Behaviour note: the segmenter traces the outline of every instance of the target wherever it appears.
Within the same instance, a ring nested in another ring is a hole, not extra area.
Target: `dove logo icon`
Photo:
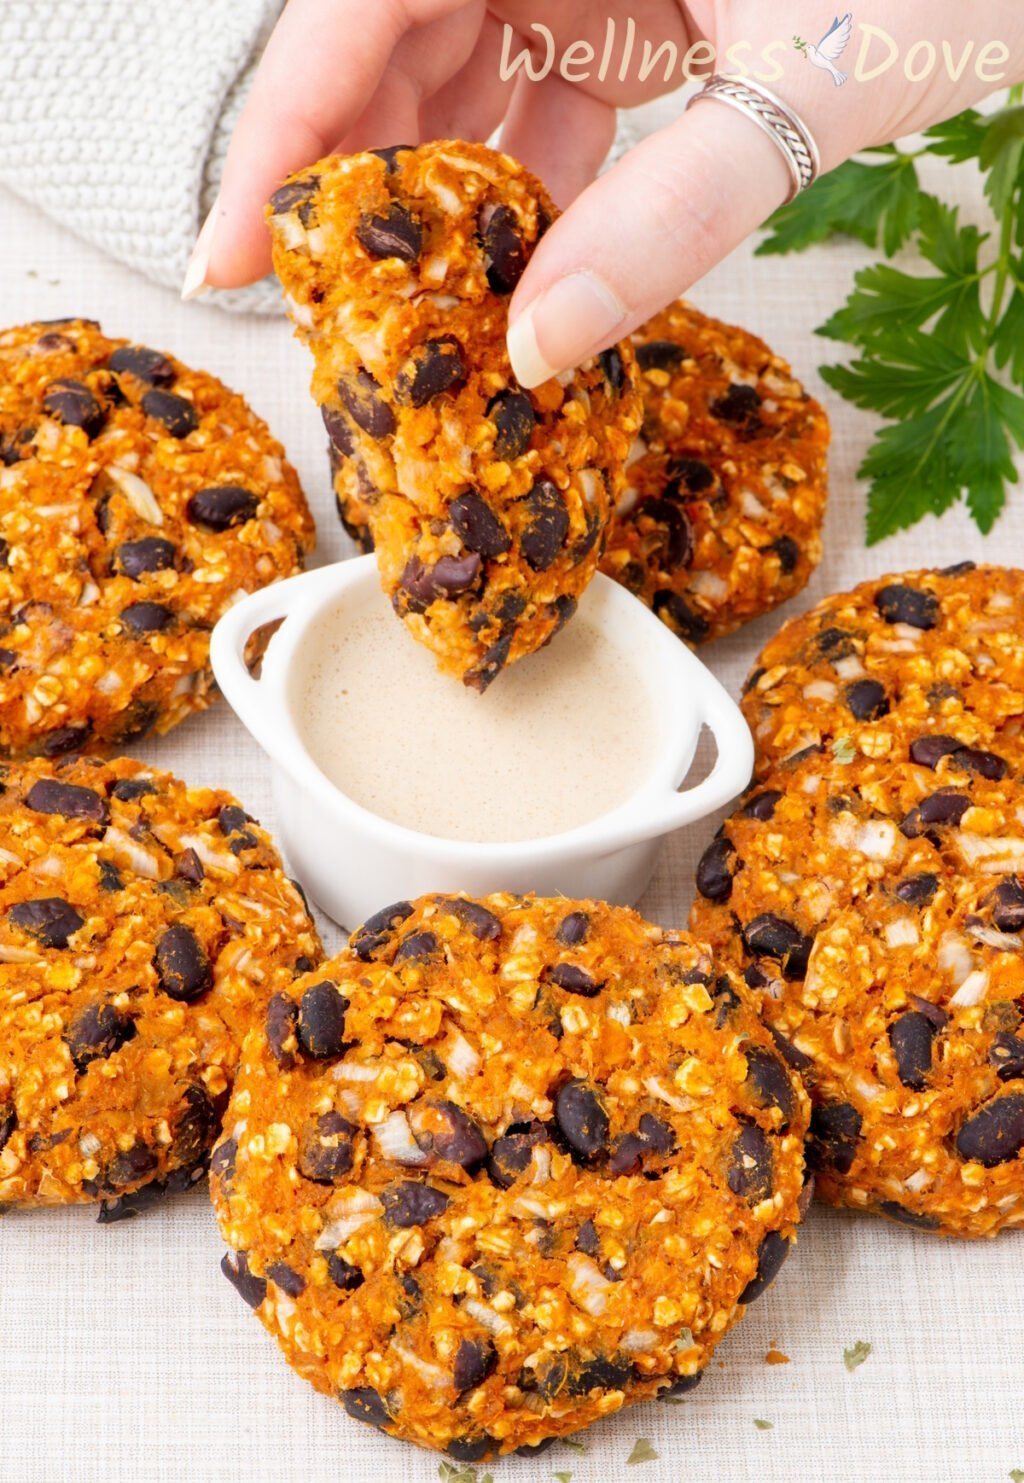
[[[794,37],[794,44],[813,65],[829,73],[835,85],[840,88],[847,82],[849,74],[839,69],[836,64],[849,46],[854,18],[851,12],[846,12],[841,18],[837,17],[817,45],[805,41],[798,37]]]

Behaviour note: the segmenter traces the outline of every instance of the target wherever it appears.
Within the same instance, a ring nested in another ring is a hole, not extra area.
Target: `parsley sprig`
[[[928,268],[911,274],[883,260],[858,272],[847,301],[817,332],[856,349],[852,362],[821,367],[825,381],[847,400],[886,419],[861,464],[859,475],[870,482],[866,534],[870,545],[933,514],[939,516],[963,498],[981,532],[990,532],[1019,476],[1013,453],[1024,444],[1024,90],[1017,86],[999,112],[984,114],[972,109],[926,131],[921,149],[881,146],[841,166],[776,214],[759,254],[796,252],[839,235],[852,235],[889,258],[913,244]],[[958,210],[922,189],[915,162],[928,153],[958,165],[973,160],[983,173],[985,193],[994,221],[991,232],[960,222]]]

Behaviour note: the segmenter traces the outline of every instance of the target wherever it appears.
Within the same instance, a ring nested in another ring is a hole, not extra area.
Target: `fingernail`
[[[212,249],[219,202],[219,197],[213,204],[199,233],[188,264],[181,289],[181,300],[186,301],[200,297],[209,291],[210,285],[205,281]]]
[[[507,338],[509,356],[518,381],[525,389],[536,387],[559,372],[577,365],[610,340],[629,312],[612,288],[601,278],[589,272],[578,272],[563,278],[547,289],[524,310],[510,326]]]

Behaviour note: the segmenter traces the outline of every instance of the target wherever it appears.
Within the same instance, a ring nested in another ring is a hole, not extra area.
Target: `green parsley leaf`
[[[658,1459],[659,1455],[647,1438],[638,1438],[627,1460],[627,1465],[634,1465]]]
[[[571,1483],[572,1474],[571,1471],[563,1470],[561,1471],[555,1471],[553,1474],[554,1479],[556,1479],[558,1483]]]
[[[923,132],[929,142],[928,149],[930,153],[947,158],[952,164],[978,159],[988,124],[987,118],[974,109],[969,109],[950,119],[932,126]]]
[[[1013,1483],[1024,1483],[1024,1469],[1019,1469],[1015,1468],[1010,1470],[1009,1476]]]
[[[774,1423],[768,1420],[755,1417],[753,1425],[759,1430],[764,1431],[770,1430],[774,1428]]]
[[[853,743],[845,735],[836,738],[832,745],[832,754],[836,762],[842,765],[849,765],[856,759],[857,750]]]
[[[562,1445],[568,1447],[581,1454],[586,1454],[589,1450],[586,1444],[571,1437],[563,1437],[559,1439]]]
[[[920,188],[916,167],[911,156],[892,149],[878,165],[850,160],[822,177],[811,187],[775,213],[768,224],[771,234],[757,246],[757,255],[775,255],[798,251],[837,235],[853,236],[873,248],[881,241],[888,256],[894,254],[912,234],[917,223]]]
[[[844,1364],[848,1371],[852,1373],[863,1364],[872,1351],[872,1344],[866,1341],[857,1341],[854,1345],[844,1350],[843,1355]]]

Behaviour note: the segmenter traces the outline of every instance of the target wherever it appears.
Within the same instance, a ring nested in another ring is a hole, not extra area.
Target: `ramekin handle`
[[[705,670],[703,695],[698,697],[702,721],[712,733],[718,755],[710,774],[694,787],[673,793],[667,801],[663,821],[666,833],[705,817],[731,802],[748,786],[752,775],[755,755],[753,739],[742,712],[718,681]]]
[[[214,627],[210,642],[210,661],[218,686],[241,721],[264,749],[273,755],[275,725],[266,690],[250,673],[245,658],[246,647],[251,637],[259,628],[288,617],[300,585],[306,582],[304,574],[274,584],[247,596],[227,611]]]

